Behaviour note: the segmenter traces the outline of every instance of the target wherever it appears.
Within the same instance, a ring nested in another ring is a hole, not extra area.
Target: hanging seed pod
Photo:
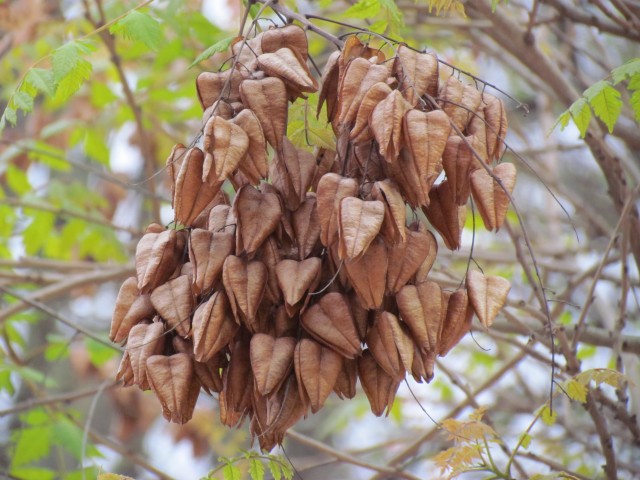
[[[375,415],[388,414],[400,383],[408,373],[419,382],[433,380],[436,356],[445,356],[469,330],[474,311],[484,326],[489,327],[507,299],[509,281],[469,270],[465,289],[444,292],[431,274],[439,244],[415,211],[420,208],[451,250],[460,248],[468,198],[471,194],[488,230],[497,230],[504,222],[516,174],[512,164],[489,165],[502,155],[508,125],[502,101],[450,76],[440,87],[437,56],[398,45],[391,59],[352,35],[345,40],[343,49],[328,56],[318,98],[318,117],[324,104],[335,141],[304,125],[309,144],[320,134],[323,147],[312,153],[286,136],[289,104],[319,88],[308,67],[308,46],[305,31],[297,25],[269,29],[250,38],[237,37],[231,44],[232,69],[199,75],[195,84],[203,111],[203,149],[176,144],[166,162],[175,222],[180,231],[151,224],[136,247],[136,275],[124,281],[117,298],[110,333],[112,341],[127,343],[116,377],[125,384],[155,391],[167,420],[184,424],[192,415],[199,389],[218,394],[221,423],[232,428],[249,417],[251,434],[266,451],[281,443],[288,428],[310,411],[317,414],[333,390],[341,399],[355,397],[358,376]],[[408,207],[413,210],[414,222],[407,226]]]
[[[509,196],[513,191],[515,185],[516,175],[515,167],[509,163],[502,163],[493,168],[493,175],[502,183],[502,187],[485,169],[477,169],[471,176],[471,187],[473,196],[486,229],[490,231],[495,230],[499,230],[505,220],[510,201]]]
[[[489,328],[497,315],[504,305],[511,286],[510,282],[502,277],[494,276],[486,276],[478,270],[470,269],[467,274],[466,285],[469,299],[477,316],[485,328]]]
[[[351,359],[360,354],[361,348],[359,337],[354,324],[354,320],[347,301],[341,293],[329,293],[321,297],[319,302],[308,308],[302,316],[302,326],[317,340],[333,349],[345,357]]]
[[[162,408],[163,415],[168,421],[183,424],[191,419],[199,393],[200,385],[196,380],[193,359],[190,355],[180,353],[171,356],[155,355],[151,356],[147,359],[146,366],[150,386],[160,401]]]
[[[343,357],[334,351],[310,339],[303,338],[297,343],[294,353],[294,361],[296,377],[300,391],[300,397],[309,404],[312,412],[317,413],[322,407],[335,385],[343,365]]]
[[[193,319],[193,348],[196,360],[200,362],[207,362],[228,345],[232,341],[238,330],[239,325],[234,321],[227,296],[223,291],[217,291],[211,296],[208,301],[202,304],[196,309]]]
[[[155,313],[149,294],[141,294],[137,286],[137,279],[134,277],[129,277],[122,285],[116,299],[116,304],[113,315],[109,337],[114,343],[120,343],[126,340],[132,327],[145,319],[151,319]]]

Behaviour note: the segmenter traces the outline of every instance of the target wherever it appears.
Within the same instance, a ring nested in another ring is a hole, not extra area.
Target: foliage
[[[623,103],[620,92],[614,87],[625,81],[629,97],[628,104],[633,111],[636,122],[640,123],[640,58],[635,58],[612,70],[610,76],[612,80],[600,80],[585,90],[581,98],[577,100],[563,113],[557,118],[556,125],[560,124],[562,130],[572,120],[580,132],[580,136],[584,138],[588,129],[593,114],[605,124],[611,134],[623,108]]]
[[[332,20],[363,28],[359,38],[392,50],[379,35],[406,41],[411,47],[441,51],[441,59],[481,77],[488,71],[517,102],[503,95],[513,134],[507,140],[555,193],[572,217],[567,219],[511,150],[503,158],[517,164],[525,193],[515,199],[527,229],[521,229],[512,210],[496,241],[480,231],[480,214],[469,212],[463,233],[474,240],[472,250],[448,254],[432,268],[455,289],[469,265],[476,263],[488,274],[506,276],[514,285],[504,312],[488,330],[477,323],[454,356],[456,361],[426,386],[410,381],[401,387],[388,419],[372,419],[362,391],[351,403],[331,397],[325,411],[300,423],[283,447],[304,478],[309,459],[321,456],[318,474],[332,479],[363,474],[416,479],[431,476],[435,463],[449,476],[486,475],[495,478],[636,478],[640,473],[634,442],[639,442],[635,408],[639,395],[637,358],[638,338],[637,276],[633,212],[617,221],[638,180],[633,153],[637,147],[636,123],[640,122],[640,60],[636,57],[638,35],[620,12],[568,1],[562,13],[547,1],[525,6],[497,0],[458,0],[273,2],[279,8],[314,14],[307,20],[325,33],[338,37],[353,30]],[[126,394],[111,385],[121,350],[104,346],[118,283],[133,272],[128,260],[141,233],[137,229],[171,207],[164,163],[172,144],[196,142],[202,111],[195,97],[194,79],[199,73],[225,61],[223,53],[237,36],[237,21],[229,31],[204,17],[200,1],[128,2],[6,0],[0,3],[0,259],[0,413],[6,433],[0,441],[0,472],[21,479],[139,478],[160,468],[181,479],[184,472],[170,471],[178,452],[190,454],[190,465],[202,465],[205,478],[293,478],[292,466],[285,458],[249,451],[246,427],[229,432],[219,426],[215,399],[197,407],[198,420],[175,429],[154,420],[160,413],[141,392]],[[287,132],[297,146],[310,149],[335,143],[334,133],[316,118],[317,95],[290,106]],[[572,121],[589,144],[554,134],[540,145],[557,105],[569,106],[556,122],[564,129]],[[334,48],[327,39],[308,31],[310,55],[320,68]],[[440,63],[442,80],[452,75],[468,84],[482,85],[481,81]],[[573,104],[558,87],[558,78],[583,95]],[[268,7],[256,30],[282,21]],[[600,169],[594,157],[619,167],[615,176]],[[537,261],[534,268],[523,247],[523,238],[531,242]],[[545,71],[529,60],[538,52],[552,68]],[[608,134],[590,128],[592,116],[603,122]],[[527,101],[534,107],[526,118],[520,112]],[[614,458],[607,451],[603,438],[612,440]],[[408,219],[422,216],[420,211],[407,211]],[[487,409],[468,414],[478,402]],[[253,17],[265,2],[252,4]],[[433,451],[447,438],[445,451]],[[82,327],[87,335],[59,321]],[[533,37],[534,45],[518,41]],[[555,360],[553,380],[549,366]]]

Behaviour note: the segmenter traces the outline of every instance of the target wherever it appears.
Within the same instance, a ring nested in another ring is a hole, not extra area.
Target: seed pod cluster
[[[417,214],[409,223],[406,209],[421,210],[449,249],[459,249],[467,199],[472,195],[488,230],[499,229],[504,220],[510,192],[516,176],[512,164],[492,164],[501,157],[507,125],[502,101],[452,77],[440,83],[437,57],[399,46],[393,59],[351,37],[342,51],[331,54],[324,71],[319,97],[337,138],[335,151],[321,149],[314,153],[295,147],[286,135],[288,104],[319,88],[307,65],[307,40],[303,29],[290,24],[232,44],[234,67],[226,71],[200,74],[196,84],[204,113],[202,149],[176,145],[167,160],[177,227],[149,226],[136,250],[136,276],[124,281],[118,296],[110,334],[113,342],[127,342],[118,376],[125,384],[155,391],[167,420],[182,423],[190,419],[200,390],[218,393],[221,422],[232,427],[247,419],[262,448],[270,451],[299,418],[319,411],[332,391],[342,398],[353,398],[358,378],[376,416],[389,411],[400,383],[408,373],[419,382],[433,379],[435,357],[446,355],[469,330],[474,312],[488,328],[507,298],[509,281],[470,270],[464,288],[448,292],[428,276],[437,255],[437,240]],[[435,183],[444,169],[445,179]]]

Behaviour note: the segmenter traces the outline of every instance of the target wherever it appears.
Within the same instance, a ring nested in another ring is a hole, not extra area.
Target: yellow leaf
[[[568,396],[572,399],[580,402],[585,404],[587,397],[587,390],[586,386],[574,379],[569,379],[565,386],[565,390]]]
[[[541,415],[542,420],[546,425],[550,426],[556,423],[557,417],[557,410],[551,411],[549,407],[549,405],[545,405],[543,408]]]

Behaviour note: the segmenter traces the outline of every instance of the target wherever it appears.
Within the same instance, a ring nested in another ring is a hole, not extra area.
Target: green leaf
[[[47,345],[44,352],[44,357],[47,362],[55,362],[68,357],[70,352],[69,347],[69,339],[61,335],[55,334],[47,334]]]
[[[15,109],[6,106],[3,116],[11,125],[15,126],[17,122],[17,114]]]
[[[369,30],[375,33],[382,34],[387,30],[389,23],[388,21],[384,20],[379,20],[368,27]]]
[[[29,182],[26,172],[18,168],[11,164],[6,167],[5,176],[7,184],[12,191],[21,196],[28,192],[32,189],[31,185]]]
[[[92,67],[91,63],[84,59],[81,59],[74,70],[73,70],[59,82],[56,92],[56,98],[60,101],[64,101],[80,89],[84,82],[90,78],[92,71]]]
[[[627,87],[630,90],[636,90],[640,89],[640,73],[638,73],[631,77],[631,78]]]
[[[5,391],[12,397],[15,393],[15,388],[11,379],[11,372],[8,370],[0,370],[0,392]]]
[[[12,433],[12,437],[15,447],[13,451],[11,463],[12,467],[21,467],[36,462],[49,455],[51,444],[52,431],[49,425],[24,428],[17,430]],[[41,478],[39,477],[23,477],[26,478]]]
[[[49,469],[37,467],[22,467],[20,468],[15,468],[11,470],[11,474],[14,478],[23,479],[53,480],[56,478],[56,472]]]
[[[630,97],[630,104],[633,110],[636,122],[640,123],[640,89],[636,90]]]
[[[250,457],[249,473],[252,480],[263,480],[265,473],[265,469],[264,465],[260,459],[253,457],[251,459]]]
[[[30,211],[32,218],[31,223],[26,227],[22,233],[23,241],[26,253],[29,255],[36,255],[46,242],[48,237],[54,228],[55,224],[55,216],[53,213],[44,211]]]
[[[141,42],[150,49],[157,50],[163,41],[163,37],[161,27],[157,20],[156,20],[148,14],[133,9],[130,13],[110,27],[110,32],[119,34],[128,39]]]
[[[590,358],[591,358],[596,354],[597,348],[596,346],[590,345],[582,345],[578,350],[576,357],[579,360],[584,360]]]
[[[280,463],[280,467],[283,475],[287,480],[291,480],[294,476],[294,472],[292,467],[290,463],[284,457],[280,455],[275,456],[279,459]]]
[[[532,439],[531,435],[530,435],[526,432],[524,432],[521,437],[520,440],[521,447],[524,449],[528,449],[531,443]]]
[[[56,443],[60,445],[78,460],[82,459],[83,430],[80,428],[70,420],[64,417],[60,417],[60,419],[52,426],[52,430]],[[92,444],[87,444],[86,448],[85,457],[92,457],[101,456],[98,450]]]
[[[55,49],[52,53],[52,62],[53,76],[54,80],[58,82],[69,75],[78,68],[78,64],[84,61],[83,55],[85,55],[91,52],[90,44],[82,41],[71,41]]]
[[[271,459],[268,464],[270,472],[273,477],[274,480],[280,480],[282,479],[282,475],[281,466],[279,462],[275,460]]]
[[[572,104],[569,110],[572,119],[579,130],[581,138],[585,137],[591,118],[591,109],[589,105],[585,99],[581,98]]]
[[[584,96],[592,107],[595,115],[603,121],[607,127],[611,134],[622,109],[622,102],[620,98],[620,94],[609,82],[602,80],[591,86],[584,92]]]
[[[633,58],[628,61],[622,65],[612,70],[611,74],[613,80],[613,84],[616,85],[626,79],[635,75],[640,74],[640,58]]]
[[[215,53],[222,52],[226,51],[236,37],[231,36],[221,40],[217,42],[209,47],[196,57],[196,59],[190,64],[188,68],[191,68],[214,55]]]
[[[22,91],[17,91],[14,95],[12,99],[15,107],[20,109],[27,113],[33,111],[34,101],[33,97],[26,92]]]
[[[89,357],[90,361],[94,366],[99,367],[103,365],[119,353],[118,351],[91,338],[86,338],[85,343]]]
[[[57,86],[53,71],[49,69],[35,68],[31,68],[27,73],[25,80],[27,83],[31,85],[39,91],[50,97],[54,97]]]
[[[382,2],[377,0],[359,0],[358,2],[350,7],[342,14],[346,17],[364,19],[373,18],[377,16],[382,6]]]
[[[229,462],[224,467],[222,470],[224,479],[227,480],[241,480],[241,472],[239,468],[234,464]]]
[[[587,389],[584,384],[581,383],[574,379],[569,379],[564,387],[568,396],[573,400],[579,401],[581,403],[586,403],[587,399]]]
[[[395,29],[403,26],[404,22],[403,15],[401,11],[394,0],[380,0],[379,2],[382,7],[386,10],[387,15]]]
[[[545,405],[542,410],[541,417],[542,420],[546,425],[551,426],[555,424],[557,419],[557,410],[551,411],[549,405]]]

